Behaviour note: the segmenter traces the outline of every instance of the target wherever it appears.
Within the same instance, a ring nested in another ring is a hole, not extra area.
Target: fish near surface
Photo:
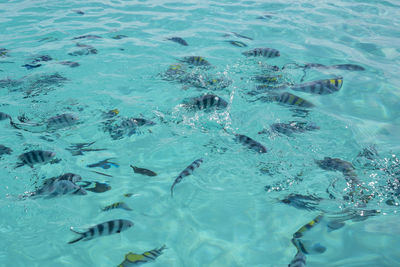
[[[78,117],[72,114],[71,114],[65,113],[67,114],[63,114],[49,118],[47,121],[47,129],[50,130],[56,130],[75,125],[79,119]]]
[[[236,134],[235,136],[235,140],[240,143],[255,151],[259,153],[265,153],[267,152],[267,148],[263,145],[257,141],[245,135],[240,134]]]
[[[147,251],[142,254],[136,254],[131,252],[125,255],[125,259],[122,263],[117,266],[119,267],[129,267],[138,266],[144,263],[155,261],[157,257],[159,257],[163,252],[163,251],[166,247],[164,244],[162,247],[148,251]]]
[[[305,122],[291,121],[293,122],[285,123],[275,123],[270,126],[272,131],[290,136],[294,133],[302,133],[306,131],[311,131],[321,129],[319,127],[312,123]]]
[[[134,173],[136,173],[148,176],[157,176],[157,173],[154,172],[148,169],[136,167],[136,166],[131,165],[129,166],[133,169]]]
[[[184,62],[193,66],[211,66],[211,65],[204,57],[198,56],[187,56],[182,59],[181,62]]]
[[[10,148],[0,144],[0,159],[2,155],[7,154],[11,154],[13,150]]]
[[[248,57],[251,56],[257,57],[255,56],[261,56],[271,58],[278,57],[280,56],[280,52],[278,50],[271,48],[257,48],[241,53],[246,56]]]
[[[120,219],[116,219],[118,220],[113,220],[102,223],[89,228],[88,229],[88,230],[84,232],[80,232],[76,231],[71,228],[70,230],[75,233],[80,235],[81,236],[77,238],[68,242],[70,244],[76,243],[77,242],[81,240],[85,241],[90,240],[97,237],[119,233],[128,229],[134,225],[134,223],[128,220]]]
[[[79,181],[83,178],[79,175],[71,173],[67,173],[60,176],[47,179],[43,182],[42,186],[34,192],[29,195],[32,196],[46,196],[49,198],[68,194],[87,195],[86,191],[79,186],[74,184]]]
[[[1,112],[0,113],[0,121],[8,119],[10,120],[11,118],[8,114]]]
[[[310,102],[302,98],[290,93],[286,92],[283,93],[273,97],[272,99],[280,103],[289,105],[303,107],[307,108],[311,108],[315,106]]]
[[[294,258],[290,263],[288,266],[289,267],[305,267],[306,265],[306,257],[304,253],[300,251],[298,251]]]
[[[90,191],[96,193],[102,193],[111,190],[111,186],[110,185],[106,183],[95,182],[94,181],[94,186],[89,188],[88,187],[93,184],[92,182],[90,182],[84,181],[85,185],[80,186],[86,190],[86,191]]]
[[[179,37],[170,37],[172,38],[168,38],[166,39],[174,42],[175,42],[184,46],[188,46],[188,44],[183,38]]]
[[[338,78],[329,79],[314,81],[306,83],[295,85],[289,88],[293,89],[292,90],[310,93],[314,94],[325,95],[334,93],[340,90],[342,86],[343,82],[343,78],[342,77],[338,77]]]
[[[175,180],[170,189],[171,193],[171,197],[173,197],[173,190],[176,184],[180,183],[184,177],[191,175],[197,167],[198,168],[203,162],[203,158],[202,160],[201,158],[194,161],[187,167],[181,172]]]
[[[18,157],[21,162],[17,164],[16,168],[26,165],[33,167],[33,165],[40,163],[47,163],[51,161],[55,156],[56,155],[54,152],[48,151],[37,150],[33,150],[22,154]]]
[[[113,209],[122,209],[130,211],[132,211],[132,210],[126,203],[122,202],[117,202],[115,203],[114,203],[103,208],[102,207],[102,211],[109,211]]]
[[[212,94],[207,94],[202,96],[188,99],[189,100],[184,101],[185,105],[189,107],[189,108],[201,110],[206,109],[215,108],[222,109],[227,107],[228,106],[228,102],[216,95]]]
[[[317,160],[315,161],[317,165],[321,168],[325,170],[334,171],[339,171],[343,173],[344,174],[354,174],[355,169],[352,163],[348,162],[338,158],[324,157],[324,159],[322,160]]]

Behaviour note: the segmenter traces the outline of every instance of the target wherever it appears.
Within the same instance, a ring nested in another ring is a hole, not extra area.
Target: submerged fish
[[[211,64],[204,58],[200,56],[188,56],[179,61],[187,63],[194,66],[211,66]]]
[[[136,167],[136,166],[131,165],[129,166],[133,169],[134,173],[138,173],[144,175],[151,176],[155,176],[158,175],[154,172],[148,169]]]
[[[240,143],[255,151],[259,153],[265,153],[267,152],[267,148],[265,146],[251,138],[245,135],[239,134],[235,134],[235,140]]]
[[[138,266],[144,263],[150,262],[156,260],[156,258],[160,256],[166,247],[164,244],[162,247],[148,251],[147,251],[142,254],[136,254],[131,252],[125,255],[125,259],[122,263],[117,266],[119,267],[129,267]]]
[[[289,88],[293,89],[292,90],[310,93],[315,94],[323,95],[335,93],[341,89],[343,82],[343,78],[341,77],[337,77],[339,78],[321,80],[295,85]]]
[[[225,108],[229,105],[228,104],[225,100],[216,95],[212,94],[207,94],[202,96],[188,99],[184,101],[184,105],[190,108],[201,110],[205,109],[216,108],[223,109],[221,108]]]
[[[358,65],[352,64],[340,64],[327,66],[322,64],[314,63],[308,63],[304,65],[304,68],[311,68],[330,69],[338,69],[342,70],[359,71],[363,71],[366,69],[363,67]]]
[[[29,70],[32,69],[37,68],[43,65],[41,64],[35,64],[37,65],[30,64],[26,64],[21,66],[24,67]]]
[[[67,114],[63,114],[49,118],[47,121],[47,129],[50,130],[54,130],[61,129],[67,127],[74,126],[72,125],[76,124],[79,119],[78,117],[72,114],[71,114],[65,113]]]
[[[47,198],[56,197],[62,195],[70,194],[85,195],[88,193],[79,186],[74,183],[79,181],[83,178],[79,175],[71,173],[67,173],[60,176],[56,177],[49,178],[45,180],[40,188],[30,194],[30,196],[46,196]]]
[[[8,114],[1,112],[0,113],[0,121],[8,119],[12,119],[11,118]]]
[[[36,64],[36,63],[44,61],[44,62],[51,61],[52,59],[52,57],[48,55],[42,55],[44,56],[39,56],[33,59],[32,64]]]
[[[175,42],[184,46],[188,46],[188,43],[183,39],[179,37],[170,37],[172,38],[168,38],[166,39],[174,42]]]
[[[302,133],[306,131],[308,131],[319,130],[320,128],[313,123],[306,122],[292,121],[288,123],[275,123],[270,126],[270,127],[272,131],[290,136],[294,133]]]
[[[248,45],[240,41],[231,40],[229,40],[225,42],[228,42],[233,45],[239,47],[247,47]]]
[[[7,154],[11,154],[13,150],[10,148],[0,144],[0,159],[2,155]]]
[[[96,167],[100,167],[104,169],[108,169],[112,167],[113,166],[118,168],[119,166],[118,164],[113,162],[109,162],[110,159],[112,159],[113,158],[108,158],[108,159],[103,160],[96,163],[87,165],[87,167],[92,168]]]
[[[309,196],[298,194],[289,194],[288,196],[281,200],[279,201],[281,202],[289,205],[299,209],[303,209],[311,211],[312,210],[317,210],[316,206],[320,203],[319,202],[323,200],[322,198],[316,197],[311,195]]]
[[[109,235],[122,232],[123,231],[128,229],[134,225],[134,223],[128,220],[120,219],[116,220],[113,220],[102,223],[89,228],[88,229],[88,230],[84,232],[80,232],[76,231],[71,228],[70,230],[75,233],[80,235],[81,236],[67,243],[71,244],[77,242],[81,240],[86,241],[100,236]]]
[[[111,186],[106,183],[94,182],[89,182],[85,181],[86,184],[80,187],[86,188],[85,189],[86,191],[90,191],[96,193],[102,193],[111,190]],[[89,188],[87,187],[94,184],[94,186]],[[109,176],[111,177],[113,176],[107,175],[105,176]],[[96,173],[98,173],[97,171]],[[105,175],[104,173],[103,175]]]
[[[40,163],[45,163],[49,162],[55,157],[56,153],[50,151],[34,150],[22,154],[18,157],[21,162],[17,163],[17,164],[16,168],[20,167],[24,165],[27,165],[33,168],[33,165]]]
[[[71,67],[72,68],[74,68],[80,66],[80,64],[76,62],[70,61],[63,61],[59,62],[59,64]]]
[[[300,251],[298,251],[293,260],[292,260],[288,266],[289,267],[305,267],[306,265],[306,258],[305,254]]]
[[[325,170],[334,171],[339,171],[343,173],[345,175],[355,175],[355,169],[352,163],[345,161],[341,159],[337,158],[324,157],[324,159],[322,160],[315,160],[316,164],[321,168]]]
[[[132,211],[131,207],[130,209],[129,207],[126,203],[122,202],[117,202],[115,203],[114,203],[103,208],[102,207],[102,211],[108,211],[114,209],[122,209],[130,211]]]
[[[173,197],[173,190],[176,184],[180,183],[183,178],[192,174],[194,170],[195,169],[199,167],[203,161],[201,158],[194,161],[187,167],[181,172],[175,180],[171,187],[170,192],[171,190],[171,197]]]
[[[290,93],[286,92],[285,92],[281,94],[273,97],[272,99],[280,103],[286,104],[289,105],[303,107],[308,108],[312,108],[314,105],[310,102],[302,98]]]
[[[319,223],[320,223],[324,216],[321,214],[317,216],[312,220],[306,224],[304,225],[293,234],[293,238],[299,238],[303,237],[304,233],[308,231],[318,224]]]
[[[280,52],[278,50],[271,48],[255,48],[255,49],[244,52],[242,54],[248,57],[251,56],[261,56],[271,58],[278,57],[280,56]]]

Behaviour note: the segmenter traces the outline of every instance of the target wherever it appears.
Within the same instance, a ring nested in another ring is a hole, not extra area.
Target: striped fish
[[[171,197],[173,197],[173,190],[176,184],[180,183],[183,178],[192,174],[194,170],[195,169],[199,167],[203,161],[203,159],[198,159],[194,161],[187,167],[181,172],[175,180],[171,187]]]
[[[1,112],[0,113],[0,121],[8,119],[12,119],[11,118],[8,114]]]
[[[67,173],[60,176],[56,177],[49,178],[44,181],[41,187],[31,194],[31,196],[42,195],[54,196],[63,195],[71,193],[76,194],[83,195],[87,194],[85,190],[75,184],[76,182],[81,181],[82,177],[79,175],[72,173]]]
[[[175,42],[184,46],[188,46],[188,44],[183,38],[177,37],[170,37],[172,38],[168,38],[166,39],[174,42]]]
[[[129,207],[126,203],[122,202],[117,202],[115,203],[114,203],[103,208],[102,207],[102,211],[108,211],[114,209],[122,209],[130,211],[132,211],[131,207],[130,209]]]
[[[291,240],[293,245],[300,251],[305,254],[321,254],[325,252],[326,251],[326,247],[325,247],[319,243],[316,243],[310,240],[306,240],[294,238]]]
[[[300,251],[298,251],[293,260],[292,260],[288,266],[289,267],[305,267],[306,265],[306,258],[305,254]]]
[[[214,108],[225,108],[228,106],[228,102],[214,94],[207,94],[202,96],[193,98],[190,99],[185,101],[188,107],[200,110]]]
[[[302,98],[287,92],[285,92],[281,94],[273,97],[274,100],[280,103],[296,106],[308,108],[314,107],[314,105],[310,102]]]
[[[72,114],[63,114],[56,116],[52,117],[47,120],[47,129],[50,130],[55,130],[71,126],[75,124],[78,120],[78,117]]]
[[[280,52],[278,50],[271,48],[255,48],[255,49],[244,52],[242,54],[248,57],[251,56],[261,56],[271,58],[278,57],[280,56]]]
[[[128,220],[120,219],[116,219],[118,220],[113,220],[102,223],[89,228],[88,230],[84,232],[80,232],[76,231],[71,228],[70,230],[75,233],[80,235],[80,237],[68,242],[70,244],[75,243],[81,240],[86,241],[100,236],[109,235],[122,232],[123,231],[128,229],[134,225],[134,223]]]
[[[204,57],[198,56],[186,56],[188,57],[184,57],[181,61],[189,64],[195,66],[211,66],[211,65]]]
[[[301,84],[295,85],[291,87],[292,90],[322,95],[331,94],[336,92],[340,90],[342,86],[343,82],[343,78],[342,77],[338,77],[338,78],[331,79],[319,80]]]
[[[37,150],[33,150],[22,154],[18,157],[21,162],[17,163],[16,167],[20,167],[24,165],[29,165],[27,166],[33,167],[34,164],[42,163],[46,163],[50,161],[54,158],[56,154],[54,152],[48,151]]]
[[[365,68],[359,65],[351,64],[340,64],[328,66],[322,64],[314,63],[308,63],[304,65],[305,70],[306,69],[312,68],[327,69],[338,69],[342,70],[359,71],[364,71],[365,69]]]
[[[136,254],[131,252],[125,255],[125,259],[122,263],[117,266],[119,267],[127,267],[138,266],[144,263],[145,263],[153,261],[163,253],[163,250],[167,247],[164,245],[158,249],[154,249],[143,253],[144,254]]]
[[[240,41],[231,40],[229,40],[225,42],[228,42],[233,45],[239,47],[247,47],[247,44],[244,43]]]
[[[294,133],[302,133],[306,131],[320,130],[319,129],[321,128],[312,123],[308,122],[292,121],[293,122],[285,123],[275,123],[270,126],[272,131],[290,136]]]
[[[309,222],[303,226],[297,231],[293,234],[293,238],[298,238],[303,237],[303,234],[308,231],[316,225],[322,221],[323,215],[319,215]]]
[[[240,143],[255,151],[259,153],[265,153],[267,152],[267,148],[265,146],[249,137],[245,135],[239,134],[235,134],[235,140]]]

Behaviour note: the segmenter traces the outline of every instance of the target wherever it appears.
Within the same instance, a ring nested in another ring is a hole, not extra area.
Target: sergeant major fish
[[[188,56],[179,61],[187,63],[194,66],[211,66],[211,65],[204,57],[198,56]]]
[[[108,211],[114,209],[122,209],[130,211],[132,211],[132,210],[126,203],[122,202],[117,202],[115,203],[114,203],[103,208],[102,207],[102,211]]]
[[[21,162],[17,163],[17,164],[16,168],[20,167],[24,165],[27,165],[33,168],[33,165],[40,163],[46,163],[50,161],[54,158],[56,154],[54,152],[48,151],[37,150],[33,150],[22,154],[18,157]]]
[[[310,108],[314,106],[312,103],[302,98],[287,92],[285,92],[283,93],[273,97],[273,100],[277,101],[277,102],[289,105],[297,106],[302,107]]]
[[[271,48],[257,48],[241,53],[244,55],[248,57],[251,56],[261,56],[271,58],[278,57],[280,56],[280,52],[278,50]]]
[[[211,94],[207,94],[199,97],[191,98],[185,101],[185,105],[191,108],[198,109],[198,110],[209,109],[213,107],[218,108],[225,108],[229,105],[228,104],[225,100],[215,95]]]
[[[194,170],[195,169],[199,167],[203,161],[201,158],[194,161],[187,167],[181,172],[175,180],[171,187],[170,192],[171,190],[171,197],[173,197],[173,190],[176,184],[180,183],[183,178],[192,174]]]
[[[319,130],[320,128],[313,123],[306,122],[292,121],[288,123],[275,123],[270,126],[270,127],[272,131],[290,136],[294,133],[302,133],[306,131],[308,131]],[[262,133],[264,132],[260,132],[258,133]]]
[[[235,140],[240,143],[255,151],[259,153],[265,153],[267,152],[267,148],[265,146],[249,137],[245,135],[239,134],[235,134]]]
[[[343,82],[343,78],[341,77],[337,77],[339,78],[321,80],[309,82],[307,83],[295,85],[289,88],[293,89],[292,90],[310,93],[315,94],[323,95],[335,93],[341,89]]]
[[[38,196],[57,197],[55,196],[70,194],[70,193],[80,195],[87,195],[86,191],[79,186],[74,183],[79,181],[83,178],[79,175],[71,173],[67,173],[60,176],[56,177],[49,178],[45,180],[40,188],[30,194],[30,196]]]
[[[0,159],[2,155],[5,154],[11,154],[13,150],[10,148],[0,144]]]
[[[292,260],[288,266],[289,267],[305,267],[306,265],[306,258],[305,254],[300,251],[298,251],[293,260]]]
[[[77,242],[81,240],[85,241],[90,240],[97,237],[119,233],[128,229],[134,225],[134,223],[128,220],[120,219],[116,220],[113,220],[102,223],[89,228],[88,229],[88,230],[84,232],[80,232],[76,231],[71,228],[70,230],[75,233],[80,235],[81,236],[77,238],[68,242],[70,244],[76,243]]]
[[[63,114],[49,118],[47,121],[47,129],[50,130],[55,130],[71,126],[77,123],[78,119],[78,117],[72,114],[65,113],[67,114]]]
[[[117,266],[119,267],[129,267],[138,266],[144,263],[150,262],[153,261],[162,254],[162,252],[166,247],[164,244],[162,247],[148,251],[147,251],[142,254],[136,254],[131,252],[125,255],[125,259],[122,263]]]

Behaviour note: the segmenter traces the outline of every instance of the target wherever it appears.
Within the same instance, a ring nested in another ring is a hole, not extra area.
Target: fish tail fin
[[[76,231],[71,227],[70,230],[75,233],[80,235],[79,237],[75,239],[68,242],[68,244],[72,244],[77,242],[81,240],[86,237],[85,233],[83,233]]]
[[[170,192],[171,190],[171,198],[173,198],[173,191],[175,184],[175,182],[171,187]]]

